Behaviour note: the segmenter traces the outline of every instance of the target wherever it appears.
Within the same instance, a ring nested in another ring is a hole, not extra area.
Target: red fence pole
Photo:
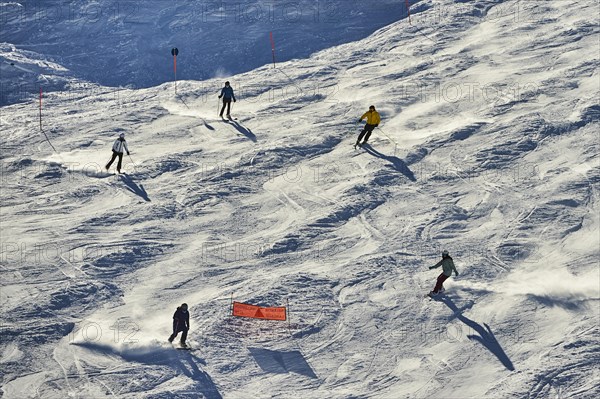
[[[172,48],[171,53],[174,58],[174,68],[175,82],[174,87],[175,85],[175,94],[177,94],[177,65],[176,61],[178,53],[179,53],[178,48]]]

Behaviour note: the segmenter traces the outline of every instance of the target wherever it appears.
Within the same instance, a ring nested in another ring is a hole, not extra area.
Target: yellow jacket
[[[367,123],[370,125],[378,125],[380,122],[380,116],[378,112],[376,111],[367,111],[366,113],[362,115],[361,120],[367,118]]]

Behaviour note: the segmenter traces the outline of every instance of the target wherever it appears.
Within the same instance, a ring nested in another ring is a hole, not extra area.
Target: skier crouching
[[[433,290],[428,294],[429,296],[436,295],[445,290],[443,284],[451,275],[453,270],[456,276],[458,276],[458,273],[453,262],[453,260],[450,256],[448,250],[443,250],[442,255],[442,260],[433,266],[429,267],[430,270],[442,266],[443,272],[438,276],[436,284]]]
[[[187,335],[189,328],[189,319],[188,306],[185,302],[179,307],[177,308],[174,314],[173,319],[173,334],[167,340],[172,343],[177,336],[179,332],[183,332],[180,339],[180,345],[183,347],[187,347],[186,341]]]

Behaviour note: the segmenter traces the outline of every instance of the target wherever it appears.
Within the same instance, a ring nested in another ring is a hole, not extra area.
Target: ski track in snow
[[[3,398],[123,397],[168,398],[325,398],[480,398],[584,398],[600,396],[598,229],[599,140],[598,71],[598,20],[595,2],[519,2],[430,0],[414,3],[411,25],[404,19],[383,27],[365,39],[339,45],[336,38],[313,55],[240,73],[228,79],[247,88],[233,108],[234,121],[218,119],[214,93],[223,79],[179,82],[177,97],[172,83],[136,90],[94,86],[92,95],[52,92],[44,98],[44,130],[54,148],[38,130],[37,104],[25,102],[3,107],[1,288],[2,342],[0,365]],[[57,89],[78,79],[62,66],[4,43],[0,50],[21,69],[47,73]],[[269,306],[290,306],[288,323],[231,318],[230,299]],[[167,343],[173,310],[183,301],[191,305],[190,351],[176,351]],[[432,300],[425,298],[441,269],[430,271],[442,248],[450,249],[461,276],[447,280],[445,295]],[[360,129],[355,121],[373,102],[384,120],[363,149],[351,147]],[[104,172],[112,141],[124,131],[132,154],[125,157],[122,176]],[[521,18],[505,13],[520,4]],[[297,33],[287,45],[304,39]],[[159,15],[168,21],[170,7]],[[453,98],[456,86],[464,92]]]

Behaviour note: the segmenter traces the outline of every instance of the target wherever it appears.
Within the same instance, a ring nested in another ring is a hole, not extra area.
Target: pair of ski
[[[357,143],[353,145],[353,146],[355,150],[361,148],[369,147],[369,143],[365,141],[361,142],[363,143]]]
[[[106,170],[102,172],[95,175],[88,175],[90,176],[100,178],[116,177],[123,176],[127,176],[128,174],[124,172],[120,172],[120,173],[115,171],[114,173],[109,171],[106,171]]]

